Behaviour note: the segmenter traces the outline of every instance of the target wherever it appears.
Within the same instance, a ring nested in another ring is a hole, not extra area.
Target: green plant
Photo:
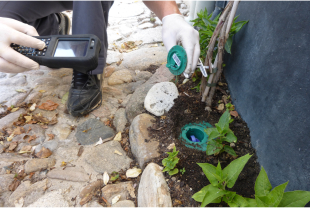
[[[241,157],[233,161],[226,167],[222,170],[221,166],[219,161],[217,167],[214,166],[208,163],[197,163],[201,168],[211,184],[204,187],[199,191],[192,196],[195,200],[202,203],[200,207],[204,207],[210,203],[219,203],[223,200],[230,205],[235,205],[240,206],[236,203],[239,199],[239,195],[234,192],[226,190],[226,185],[229,189],[233,187],[238,177],[248,160],[250,159],[251,155],[247,154],[247,155]],[[253,202],[251,201],[255,199],[250,199],[242,197],[245,201]]]
[[[200,71],[201,70],[197,69],[196,70],[192,77],[192,81],[194,82],[199,81],[197,85],[194,87],[190,89],[196,89],[196,92],[200,92],[201,78],[202,77],[198,75],[198,71],[199,73]]]
[[[119,173],[115,171],[114,170],[111,174],[111,178],[109,179],[113,182],[116,181],[119,177]]]
[[[211,184],[206,186],[192,196],[197,202],[202,202],[201,206],[203,207],[210,203],[219,203],[222,201],[226,202],[231,207],[304,207],[310,200],[310,192],[306,191],[296,190],[297,191],[284,192],[288,182],[280,185],[271,190],[272,188],[266,172],[262,166],[262,168],[256,180],[254,190],[255,188],[255,199],[243,197],[231,191],[225,190],[226,186],[229,188],[233,187],[237,179],[243,168],[251,156],[248,154],[235,160],[222,170],[219,162],[217,167],[207,163],[197,163],[202,168],[204,173],[207,177]]]
[[[208,138],[208,143],[206,153],[207,155],[218,154],[224,151],[234,156],[236,156],[236,154],[234,150],[228,145],[223,144],[224,141],[229,143],[236,142],[237,138],[229,127],[229,123],[233,121],[228,110],[227,109],[221,117],[218,123],[215,124],[216,128],[209,128],[205,129],[206,134],[207,132]]]
[[[226,109],[230,110],[228,111],[233,111],[235,109],[234,105],[230,104],[232,103],[227,103],[226,105]]]
[[[185,168],[181,168],[183,169],[180,169],[180,171],[182,175],[186,172]]]
[[[162,163],[165,168],[164,168],[163,172],[168,172],[170,176],[171,175],[174,175],[178,173],[179,171],[179,169],[174,167],[176,166],[177,162],[178,164],[179,158],[177,156],[177,155],[179,151],[176,151],[176,147],[174,147],[173,150],[173,152],[166,152],[169,156],[166,158],[162,160]]]
[[[212,14],[212,12],[209,16],[206,8],[204,11],[202,10],[196,14],[199,16],[195,19],[191,21],[194,22],[194,26],[197,26],[199,29],[200,47],[201,51],[200,57],[204,60],[205,59],[208,45],[217,25],[220,14],[213,20],[211,20]],[[225,50],[229,53],[231,53],[231,46],[233,41],[233,37],[243,26],[243,25],[247,23],[249,21],[243,21],[235,22],[239,16],[235,17],[232,24],[231,29],[229,33],[229,37],[225,45]],[[214,59],[217,53],[217,49],[216,47],[213,53],[213,59]]]

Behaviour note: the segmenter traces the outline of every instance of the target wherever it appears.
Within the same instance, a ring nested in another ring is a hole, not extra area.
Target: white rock
[[[120,201],[112,205],[112,207],[135,207],[135,205],[133,201],[127,200],[122,200],[124,201]]]
[[[152,113],[157,116],[162,116],[165,112],[166,111],[167,113],[174,104],[174,99],[178,98],[178,90],[175,84],[171,82],[161,82],[163,83],[158,83],[153,86],[148,92],[144,102],[144,106],[146,110]]]
[[[172,203],[170,195],[168,186],[167,185],[161,169],[158,165],[154,163],[150,163],[144,170],[142,175],[141,178],[138,191],[138,206],[141,207],[172,207]]]

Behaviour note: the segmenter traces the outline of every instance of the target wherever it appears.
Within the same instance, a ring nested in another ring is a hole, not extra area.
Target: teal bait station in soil
[[[210,124],[206,122],[201,122],[203,123],[189,123],[182,127],[180,136],[179,137],[179,138],[186,147],[198,150],[205,151],[206,151],[207,146],[208,136],[205,132],[204,130],[207,128],[212,128],[214,127]]]

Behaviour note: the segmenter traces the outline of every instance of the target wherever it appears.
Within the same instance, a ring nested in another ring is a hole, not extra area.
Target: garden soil
[[[176,166],[180,169],[185,168],[186,172],[182,175],[180,172],[172,177],[166,171],[164,175],[170,190],[173,206],[186,206],[184,207],[200,206],[200,204],[190,197],[207,185],[210,184],[200,167],[196,163],[210,163],[216,166],[219,160],[223,169],[235,158],[226,153],[222,153],[216,156],[207,156],[205,151],[200,151],[189,148],[183,145],[179,139],[182,127],[189,123],[199,123],[203,121],[207,122],[214,126],[219,120],[225,109],[220,111],[217,109],[219,102],[223,103],[223,95],[229,96],[227,84],[224,77],[221,77],[220,84],[217,88],[214,98],[211,112],[205,111],[205,103],[202,103],[200,93],[193,89],[198,83],[198,81],[194,82],[190,79],[186,84],[182,84],[184,78],[178,77],[177,85],[179,92],[179,97],[174,100],[176,104],[163,116],[155,118],[153,126],[149,128],[149,133],[150,137],[159,141],[159,152],[161,156],[152,161],[162,166],[162,160],[169,155],[165,153],[173,151],[166,148],[174,142],[178,153],[179,162]],[[260,171],[260,167],[257,161],[257,157],[251,143],[250,133],[246,123],[239,116],[234,119],[230,126],[238,139],[234,149],[238,157],[248,154],[253,155],[250,159],[239,176],[233,188],[227,190],[234,191],[245,197],[254,198],[255,191],[254,190],[255,181]],[[224,201],[220,204],[211,204],[208,206],[228,206]]]

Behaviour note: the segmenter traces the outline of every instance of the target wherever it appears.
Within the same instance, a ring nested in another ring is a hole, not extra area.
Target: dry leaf
[[[14,180],[9,186],[9,191],[15,191],[16,189],[21,183],[19,180],[14,179]]]
[[[133,188],[132,184],[128,183],[130,184],[127,184],[127,190],[132,198],[136,198],[134,186]]]
[[[44,117],[39,113],[39,114],[33,116],[33,120],[41,123],[48,124],[49,122],[49,120],[48,119]]]
[[[48,158],[52,153],[48,148],[42,147],[42,149],[35,155],[39,158]]]
[[[161,119],[166,119],[166,116],[161,116]]]
[[[98,142],[93,146],[96,146],[102,144],[103,142],[102,138],[100,137]]]
[[[80,146],[77,156],[80,157],[82,154],[84,150],[84,147],[82,146]]]
[[[239,116],[237,111],[230,111],[230,114],[235,117],[238,117]]]
[[[167,148],[169,150],[173,149],[175,147],[175,143],[171,143]]]
[[[122,156],[122,153],[116,150],[115,151],[114,153],[119,155]]]
[[[129,178],[135,178],[139,176],[142,171],[142,170],[135,167],[136,168],[128,169],[126,172],[126,177]]]
[[[15,149],[17,147],[18,143],[17,142],[14,142],[10,143],[8,150],[9,149],[11,151]]]
[[[83,133],[87,133],[90,129],[91,131],[91,126],[90,128],[82,131]]]
[[[112,205],[118,202],[121,196],[122,195],[119,195],[115,196],[112,200]]]
[[[54,134],[47,134],[49,137],[48,141],[51,140],[53,140],[55,136]]]
[[[33,135],[29,137],[28,142],[29,143],[33,140],[35,140],[37,138],[36,135]],[[26,134],[26,136],[27,136],[27,135]],[[25,137],[24,136],[24,138],[25,138]]]
[[[17,92],[21,93],[25,93],[26,91],[23,89],[16,89]]]
[[[8,142],[12,141],[13,137],[15,136],[13,132],[8,138],[7,136],[7,140]]]
[[[32,117],[32,115],[28,116],[24,116],[24,117],[26,120],[25,124],[26,123],[27,123],[31,121]]]
[[[57,123],[59,121],[57,119],[58,113],[56,113],[49,122],[49,125],[53,125]]]
[[[64,167],[68,164],[66,162],[62,161],[61,166],[62,167]]]
[[[47,110],[51,111],[56,109],[58,106],[58,104],[50,100],[48,100],[44,103],[43,103],[39,106],[37,107],[40,109]]]
[[[122,138],[121,133],[122,132],[118,132],[114,138],[115,141],[121,141]]]
[[[103,182],[106,186],[109,181],[109,176],[107,172],[105,171],[103,175]]]
[[[25,133],[25,129],[23,127],[19,127],[18,125],[18,127],[14,129],[13,133],[16,135],[19,135]]]
[[[221,110],[219,111],[224,110],[224,104],[222,103],[223,104],[219,104],[219,107],[218,105],[217,110]]]
[[[123,59],[121,59],[115,64],[118,66],[122,63]]]
[[[49,127],[46,125],[41,125],[41,128],[46,129]]]
[[[19,107],[15,108],[14,107],[11,111],[11,112],[15,112],[20,109],[19,108]]]
[[[43,93],[47,91],[44,90],[39,90],[39,92]]]
[[[35,173],[36,172],[31,172],[29,175],[30,180],[32,177]]]
[[[36,107],[36,103],[33,103],[29,109],[30,111],[34,111]]]
[[[92,199],[92,194],[88,193],[80,202],[81,207],[82,206],[88,202]]]
[[[31,149],[32,151],[32,146],[30,145],[26,145],[28,146],[23,146],[21,150],[19,152],[20,154],[27,153],[31,153],[32,152]]]

